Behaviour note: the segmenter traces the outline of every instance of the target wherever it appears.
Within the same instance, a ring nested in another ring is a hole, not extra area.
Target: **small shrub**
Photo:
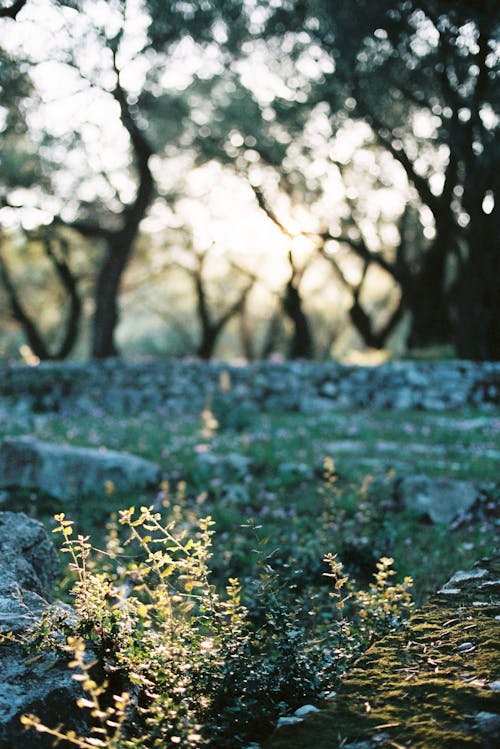
[[[137,513],[133,507],[120,513],[119,523],[128,533],[123,543],[112,524],[106,552],[93,549],[87,536],[74,536],[73,523],[60,513],[55,531],[63,535],[62,551],[70,558],[69,567],[74,579],[72,592],[76,618],[63,621],[60,613],[46,616],[32,639],[32,646],[64,649],[85,693],[77,705],[88,712],[88,735],[80,736],[59,726],[50,728],[34,715],[23,716],[24,725],[44,733],[82,749],[105,747],[109,749],[147,749],[165,746],[227,748],[241,747],[270,733],[279,715],[292,711],[305,702],[317,701],[335,686],[337,680],[375,632],[395,623],[401,608],[410,605],[407,587],[389,585],[392,560],[381,560],[375,583],[364,595],[359,594],[333,554],[325,558],[331,583],[326,607],[324,596],[312,597],[307,615],[312,625],[304,623],[301,594],[291,576],[282,580],[254,522],[247,523],[257,542],[258,574],[245,591],[237,578],[230,578],[222,592],[212,583],[210,565],[214,523],[210,517],[200,519],[196,529],[189,534],[180,517],[168,522],[150,507],[141,507]]]

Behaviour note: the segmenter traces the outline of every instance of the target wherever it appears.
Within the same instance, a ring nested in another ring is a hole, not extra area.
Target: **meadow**
[[[117,728],[78,746],[162,746],[173,737],[182,746],[241,747],[264,740],[279,719],[307,702],[320,703],[369,643],[402,624],[413,606],[420,605],[455,572],[492,553],[496,541],[500,456],[500,420],[493,412],[461,412],[331,411],[320,414],[239,412],[221,402],[197,415],[170,419],[150,413],[135,417],[18,414],[0,435],[31,434],[44,440],[127,451],[160,463],[164,481],[155,491],[138,496],[119,496],[113,485],[71,504],[32,494],[3,495],[3,509],[21,510],[42,520],[50,531],[59,529],[64,563],[73,555],[72,570],[62,577],[58,595],[75,604],[80,620],[78,635],[90,640],[102,661],[113,655],[129,687],[133,669],[162,696],[163,709],[139,706],[145,713],[124,740],[125,713],[115,704],[111,713]],[[397,479],[414,474],[471,480],[480,487],[478,503],[465,515],[449,525],[435,524],[399,502]],[[152,655],[166,645],[148,639],[174,617],[183,644],[170,651],[171,667],[168,677]],[[140,644],[120,641],[118,619],[125,611],[135,630],[144,632]],[[135,590],[119,613],[107,603],[126,586]],[[172,697],[172,686],[187,667],[190,672],[182,694]],[[149,581],[154,576],[169,580],[163,599]],[[41,642],[59,625],[48,623]],[[73,663],[83,663],[74,644]]]

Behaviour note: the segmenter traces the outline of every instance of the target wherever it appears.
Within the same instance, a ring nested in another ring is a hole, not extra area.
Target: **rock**
[[[463,589],[464,583],[470,583],[488,577],[488,571],[479,567],[476,567],[471,570],[464,571],[460,570],[455,573],[449,581],[447,581],[439,591],[440,594],[456,595],[461,593]]]
[[[477,490],[471,482],[439,478],[435,479],[420,475],[403,478],[396,488],[397,496],[403,506],[416,512],[421,515],[427,516],[435,523],[450,523],[455,517],[465,514],[474,504],[478,495]]]
[[[0,488],[19,489],[44,493],[59,500],[75,499],[82,496],[104,492],[108,482],[111,482],[117,492],[125,492],[157,486],[160,480],[160,469],[156,464],[130,454],[116,451],[55,444],[41,441],[28,437],[5,438],[0,445]]]
[[[19,642],[49,605],[53,585],[59,570],[59,562],[55,549],[41,524],[21,513],[0,512],[0,629],[3,633],[12,632],[16,638],[15,642],[8,639],[0,644],[0,748],[5,749],[47,749],[52,746],[52,739],[32,730],[25,732],[20,723],[20,715],[31,713],[41,715],[46,724],[53,726],[59,723],[78,731],[85,731],[82,714],[74,702],[81,694],[81,688],[72,678],[64,658],[54,652],[27,654]]]
[[[25,412],[45,412],[86,413],[98,418],[104,413],[139,414],[146,412],[165,415],[184,413],[198,414],[211,401],[222,427],[242,429],[257,410],[302,411],[309,413],[322,413],[325,409],[369,407],[405,409],[412,408],[432,410],[461,409],[468,404],[484,410],[493,410],[500,400],[500,362],[467,362],[463,361],[427,362],[389,362],[377,367],[344,366],[331,362],[256,362],[242,367],[212,362],[149,359],[145,361],[44,362],[35,367],[0,362],[0,409],[10,414]],[[221,391],[221,375],[229,376],[230,390]],[[217,401],[222,402],[222,408],[217,408]]]
[[[197,473],[203,481],[208,481],[214,479],[218,479],[225,482],[229,482],[237,480],[242,480],[249,474],[252,464],[251,458],[236,452],[225,455],[220,455],[210,452],[202,452],[196,456],[196,463]]]
[[[313,472],[309,466],[304,463],[286,462],[280,464],[278,467],[278,473],[284,480],[289,479],[296,481],[301,481],[312,478]]]
[[[277,722],[276,727],[278,729],[282,728],[285,726],[289,726],[297,724],[303,722],[303,718],[296,716],[287,716],[283,717],[280,717]]]
[[[497,749],[500,744],[500,715],[484,711],[479,711],[475,717],[475,723],[480,734],[483,740],[483,745],[484,749]]]
[[[355,667],[342,678],[335,699],[324,702],[322,708],[299,723],[285,725],[262,744],[264,749],[348,749],[375,749],[379,747],[468,747],[476,749],[496,749],[500,744],[500,692],[492,686],[498,682],[498,614],[500,610],[500,560],[499,556],[483,560],[469,574],[460,572],[461,583],[448,581],[459,588],[459,596],[451,598],[436,593],[422,609],[412,614],[406,627],[392,632],[373,644],[357,661]],[[474,608],[474,602],[483,599],[486,605],[479,609]]]
[[[0,589],[2,597],[14,582],[17,589],[30,592],[46,600],[50,599],[53,587],[60,569],[59,559],[52,543],[41,524],[21,513],[5,512],[0,512]]]
[[[319,708],[315,707],[315,706],[310,704],[306,704],[299,708],[294,712],[294,716],[301,718],[303,718],[311,714],[319,712]]]
[[[66,730],[71,729],[82,735],[86,735],[88,728],[83,711],[76,707],[76,700],[82,696],[82,692],[63,659],[56,659],[53,654],[45,653],[36,660],[28,658],[20,646],[2,644],[0,654],[0,679],[2,686],[0,694],[0,749],[50,749],[53,745],[53,739],[32,729],[25,731],[20,722],[20,716],[28,714],[37,714],[47,726],[53,727],[59,724],[64,724]]]

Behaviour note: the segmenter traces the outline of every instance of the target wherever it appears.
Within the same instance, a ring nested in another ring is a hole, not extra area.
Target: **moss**
[[[333,749],[360,743],[359,748],[408,746],[426,749],[470,747],[493,747],[498,737],[484,736],[477,722],[478,712],[500,715],[500,693],[489,688],[487,684],[499,678],[498,650],[500,606],[491,599],[494,586],[488,585],[498,568],[496,561],[489,564],[489,579],[464,584],[462,592],[452,597],[442,595],[436,596],[420,611],[415,613],[404,630],[391,634],[375,645],[362,657],[340,686],[338,696],[318,713],[309,717],[304,723],[280,729],[265,745],[265,749],[302,749],[313,745],[315,749]],[[480,597],[487,599],[484,606],[477,606]]]

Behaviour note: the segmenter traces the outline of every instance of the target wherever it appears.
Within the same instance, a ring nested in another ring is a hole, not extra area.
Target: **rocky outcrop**
[[[455,749],[466,746],[472,749],[494,749],[500,745],[500,665],[498,661],[498,643],[500,632],[500,561],[499,557],[482,561],[471,570],[458,572],[423,608],[412,616],[406,628],[389,635],[370,648],[341,683],[337,694],[319,712],[308,715],[303,721],[279,728],[264,745],[265,749],[302,749],[313,746],[317,749],[372,749],[409,746],[425,749]]]
[[[82,690],[72,678],[65,660],[53,652],[27,654],[20,642],[49,605],[55,580],[60,570],[59,561],[53,545],[39,522],[19,513],[0,512],[0,633],[12,633],[14,640],[9,638],[0,643],[0,749],[47,749],[52,746],[52,740],[31,730],[26,732],[19,721],[22,714],[41,713],[49,726],[61,723],[78,730],[84,727],[74,705]]]
[[[475,503],[479,494],[478,490],[472,482],[440,478],[432,478],[422,475],[407,476],[398,482],[396,491],[398,499],[404,507],[413,511],[419,515],[428,517],[432,522],[449,524],[457,517],[465,515]]]
[[[147,411],[169,414],[184,412],[198,413],[208,404],[213,404],[233,421],[253,407],[266,410],[316,412],[331,408],[381,408],[438,410],[468,407],[493,408],[500,403],[500,363],[456,361],[428,362],[392,362],[376,367],[343,366],[333,362],[290,362],[286,363],[258,362],[239,367],[218,363],[158,359],[138,362],[112,360],[84,363],[43,363],[35,367],[0,364],[0,409],[26,409],[38,412],[69,411],[99,415],[103,413],[123,413],[138,414]],[[221,375],[224,391],[220,398]]]
[[[114,490],[122,492],[141,490],[158,485],[160,478],[160,468],[154,463],[126,453],[107,450],[69,446],[44,442],[28,437],[5,438],[0,445],[0,489],[18,489],[40,492],[63,501],[98,493],[104,493],[106,486],[113,486]]]
[[[59,561],[53,545],[39,522],[33,520],[22,514],[7,512],[0,512],[0,630],[16,633],[27,630],[44,607],[51,596],[54,583],[59,570]]]

